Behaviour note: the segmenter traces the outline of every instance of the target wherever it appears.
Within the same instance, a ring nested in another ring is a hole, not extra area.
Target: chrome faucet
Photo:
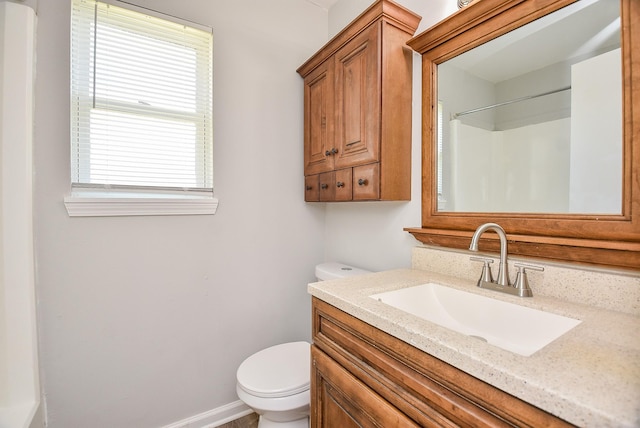
[[[492,230],[496,232],[500,239],[500,260],[497,280],[496,281],[497,284],[505,287],[510,286],[509,282],[507,258],[507,238],[504,229],[496,223],[485,223],[477,228],[472,238],[470,245],[469,250],[477,252],[478,250],[478,245],[480,237],[485,231]]]
[[[484,264],[481,276],[477,283],[478,287],[484,288],[516,295],[522,297],[532,297],[532,292],[528,282],[525,269],[529,269],[542,271],[543,267],[519,263],[514,264],[518,271],[514,285],[510,283],[508,271],[507,246],[507,238],[504,229],[496,223],[487,223],[478,227],[475,232],[470,243],[469,250],[477,252],[480,236],[486,231],[491,230],[497,233],[500,239],[500,261],[497,279],[494,281],[492,277],[490,265],[494,260],[490,258],[478,257],[471,257],[471,260],[484,262]]]

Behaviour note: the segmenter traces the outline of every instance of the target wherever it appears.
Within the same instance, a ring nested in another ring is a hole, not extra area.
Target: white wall
[[[412,193],[411,202],[332,203],[326,206],[326,249],[325,258],[329,260],[337,260],[376,271],[402,267],[409,267],[411,263],[411,249],[420,243],[402,229],[406,227],[421,227],[421,57],[414,53],[413,82]],[[396,0],[402,5],[422,16],[416,35],[430,27],[457,9],[456,0]],[[329,36],[332,37],[374,2],[370,0],[340,0],[329,10]]]
[[[246,356],[269,345],[291,340],[310,339],[310,301],[305,285],[314,279],[313,267],[324,258],[324,207],[303,202],[303,85],[295,69],[327,41],[327,12],[304,0],[254,0],[212,1],[136,0],[132,2],[214,27],[214,155],[215,193],[221,203],[215,216],[69,218],[62,201],[69,190],[69,36],[70,0],[45,0],[38,3],[37,68],[35,126],[35,218],[41,364],[49,428],[134,428],[159,427],[235,402],[235,369]]]
[[[302,128],[303,101],[302,80],[294,71],[332,36],[368,6],[372,0],[339,0],[329,13],[304,0],[238,0],[223,2],[204,0],[132,0],[136,3],[214,27],[214,166],[215,192],[221,203],[215,216],[112,218],[69,218],[62,202],[69,189],[69,30],[70,0],[38,1],[38,20],[35,131],[35,221],[41,364],[49,428],[88,427],[159,427],[235,402],[235,369],[246,356],[266,346],[284,341],[310,338],[310,300],[304,284],[313,280],[313,265],[324,260],[339,260],[377,270],[410,265],[410,249],[418,243],[401,228],[420,225],[420,57],[414,54],[413,178],[411,203],[307,204],[303,202]],[[455,0],[400,0],[402,4],[424,16],[418,33],[455,10]]]
[[[38,407],[40,399],[37,352],[34,263],[32,191],[33,96],[34,56],[36,21],[33,9],[20,4],[0,1],[0,427],[27,427]]]

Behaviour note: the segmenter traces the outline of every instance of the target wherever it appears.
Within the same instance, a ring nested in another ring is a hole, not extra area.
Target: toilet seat
[[[256,353],[246,359],[237,370],[237,384],[245,392],[254,396],[266,398],[272,398],[287,397],[307,391],[310,387],[310,343],[302,341],[282,344],[270,347]]]

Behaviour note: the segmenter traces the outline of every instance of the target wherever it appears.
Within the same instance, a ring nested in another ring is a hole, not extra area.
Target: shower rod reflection
[[[456,113],[452,115],[452,119],[456,119],[461,116],[470,114],[494,108],[515,103],[552,94],[565,91],[571,89],[571,86],[565,87],[553,90],[538,94],[523,97],[491,105],[473,109],[462,112]]]

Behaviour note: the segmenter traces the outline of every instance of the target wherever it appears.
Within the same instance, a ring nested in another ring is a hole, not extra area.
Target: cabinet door
[[[413,421],[340,366],[313,344],[312,349],[311,406],[311,428],[339,428],[376,427],[380,428],[395,427],[419,427]]]
[[[353,168],[353,200],[377,200],[380,196],[380,183],[379,164],[376,163]]]
[[[374,24],[357,36],[338,51],[335,56],[336,111],[335,120],[335,142],[338,151],[335,161],[335,169],[379,161],[381,98],[380,61],[379,46],[380,28],[379,24]]]
[[[320,65],[304,79],[304,165],[305,175],[309,175],[332,170],[334,166],[335,153],[334,138],[334,79],[333,58],[330,58]]]

